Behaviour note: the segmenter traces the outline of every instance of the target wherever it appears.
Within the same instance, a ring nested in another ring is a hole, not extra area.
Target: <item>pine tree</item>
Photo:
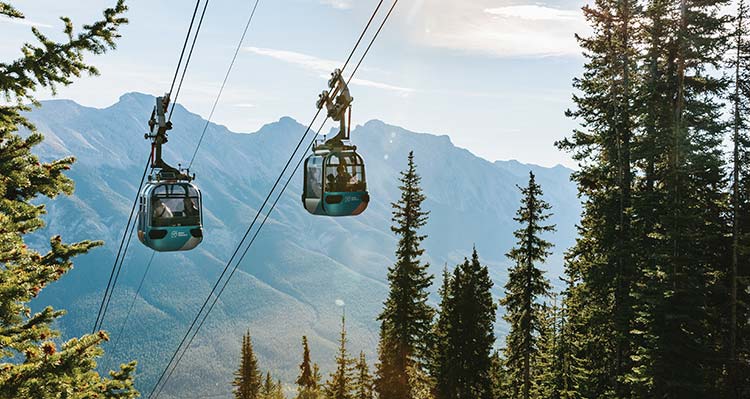
[[[566,288],[562,293],[562,300],[558,315],[557,324],[557,329],[558,333],[555,348],[555,358],[556,364],[555,371],[556,388],[559,393],[559,399],[576,399],[582,396],[579,393],[580,377],[586,373],[581,366],[582,362],[577,356],[580,352],[580,337],[576,335],[576,329],[571,322],[571,311],[568,304],[571,302],[571,296],[574,289],[574,280],[566,280],[561,278],[566,284]]]
[[[270,372],[266,372],[265,378],[261,389],[259,397],[263,399],[269,399],[274,394],[276,387],[275,383],[272,378]]]
[[[634,148],[639,103],[636,89],[639,79],[637,67],[641,10],[636,0],[597,0],[583,8],[584,16],[594,31],[590,37],[577,37],[587,59],[583,76],[574,80],[574,87],[580,91],[573,96],[576,108],[566,114],[581,121],[581,129],[575,131],[571,137],[558,143],[559,148],[570,151],[580,167],[573,175],[584,201],[584,213],[580,228],[581,237],[572,252],[573,260],[569,267],[581,268],[577,272],[585,277],[584,284],[577,286],[582,298],[591,298],[584,312],[578,315],[576,324],[583,328],[581,336],[585,338],[583,355],[587,363],[589,376],[585,385],[585,395],[592,397],[614,396],[627,397],[627,390],[620,378],[630,367],[630,334],[635,308],[630,295],[638,270],[632,255],[635,250],[632,214],[634,175]]]
[[[502,349],[495,351],[492,356],[492,366],[491,370],[493,399],[508,399],[512,396],[509,395],[510,389],[510,383],[505,365],[505,360],[501,354],[506,351]]]
[[[456,300],[451,290],[453,277],[446,264],[443,270],[442,277],[442,284],[438,291],[440,298],[437,319],[433,327],[433,331],[432,335],[433,339],[429,365],[430,374],[435,378],[436,384],[435,391],[438,398],[442,399],[447,397],[448,393],[456,391],[455,382],[457,378],[457,371],[458,365],[450,361],[449,355],[455,350],[452,347],[451,325],[457,322],[453,319],[458,315],[454,308]]]
[[[355,369],[354,392],[353,399],[374,399],[373,383],[373,379],[370,373],[368,364],[364,352],[361,352],[358,360],[355,365]]]
[[[44,287],[60,278],[73,267],[72,259],[102,244],[91,240],[66,245],[60,236],[51,237],[49,252],[42,254],[27,247],[24,237],[42,228],[45,206],[38,203],[40,197],[54,198],[61,194],[72,194],[74,183],[64,174],[75,161],[72,157],[41,163],[31,149],[43,141],[43,137],[21,112],[32,110],[27,104],[39,105],[34,96],[39,87],[54,90],[60,86],[67,86],[83,73],[97,74],[96,68],[84,62],[86,53],[101,54],[115,47],[119,27],[128,22],[122,15],[128,8],[119,0],[115,7],[106,9],[102,20],[86,26],[77,34],[71,20],[63,18],[66,40],[58,43],[32,28],[38,44],[28,43],[23,46],[23,55],[17,59],[0,65],[0,93],[5,101],[0,107],[0,294],[0,398],[46,398],[73,397],[132,398],[138,395],[132,380],[135,362],[123,366],[106,379],[96,372],[96,358],[103,354],[100,344],[109,338],[105,332],[70,339],[64,342],[58,340],[61,334],[51,325],[65,313],[48,307],[36,313],[32,313],[29,303]],[[24,15],[8,3],[0,1],[0,15],[13,20],[23,19]],[[24,138],[18,132],[22,127],[30,131]]]
[[[644,120],[656,122],[646,125],[638,147],[639,161],[644,167],[636,186],[640,192],[633,211],[638,216],[639,258],[641,272],[632,294],[637,303],[637,319],[633,326],[634,363],[626,377],[636,395],[648,397],[679,398],[720,396],[717,390],[722,371],[715,359],[720,358],[720,327],[725,316],[722,277],[726,270],[728,248],[725,197],[721,142],[724,131],[719,100],[727,86],[725,80],[710,71],[719,67],[725,50],[723,20],[716,11],[725,1],[698,2],[683,0],[675,3],[655,1],[648,6],[644,23],[648,41],[644,74],[647,78],[642,90],[649,106],[642,111]]]
[[[392,204],[394,225],[391,229],[399,238],[396,254],[396,262],[388,271],[390,291],[383,310],[378,319],[381,323],[381,329],[375,387],[381,398],[396,399],[411,399],[408,370],[411,366],[422,368],[428,357],[431,327],[434,312],[427,302],[432,278],[427,271],[429,265],[421,263],[420,258],[424,251],[420,245],[426,236],[418,234],[418,230],[426,224],[428,212],[422,211],[422,202],[426,199],[420,187],[420,177],[416,171],[413,152],[409,153],[407,171],[401,172],[400,183],[401,196],[398,202]]]
[[[296,380],[297,388],[297,394],[296,399],[317,399],[320,395],[319,389],[320,381],[320,375],[317,364],[311,365],[311,359],[307,336],[302,336],[303,354],[303,360],[299,367],[300,369],[300,374]]]
[[[346,317],[342,316],[342,323],[339,344],[340,344],[339,351],[336,357],[336,369],[331,375],[329,380],[326,385],[326,397],[329,399],[353,399],[353,389],[352,360],[349,356],[346,346],[347,341],[346,337],[345,318]]]
[[[313,377],[314,385],[316,390],[320,388],[322,383],[322,375],[321,375],[319,366],[316,362],[313,365]]]
[[[489,269],[480,263],[476,249],[473,250],[471,261],[465,259],[464,263],[456,267],[451,278],[444,277],[444,286],[441,290],[441,307],[437,324],[440,330],[437,335],[438,359],[437,372],[435,376],[437,396],[441,398],[466,398],[487,399],[492,398],[491,356],[495,339],[493,330],[496,306],[491,295],[492,282],[489,276]]]
[[[274,381],[270,373],[271,372],[266,372],[265,378],[259,397],[262,399],[284,399],[283,388],[281,381]]]
[[[433,393],[434,382],[421,367],[415,364],[411,364],[407,369],[407,373],[409,390],[409,397],[415,399],[435,399]]]
[[[750,78],[750,9],[744,0],[740,0],[737,6],[737,14],[733,22],[732,49],[728,67],[734,73],[730,100],[733,112],[731,121],[733,150],[732,155],[731,200],[731,223],[732,227],[731,260],[728,279],[729,281],[730,313],[727,344],[727,371],[726,396],[737,399],[750,396],[750,348],[749,329],[750,311],[748,307],[750,298],[747,293],[750,258],[750,140],[748,134],[750,123],[747,116],[750,112],[750,88],[747,84]]]
[[[235,378],[232,385],[235,387],[234,394],[236,399],[259,399],[263,397],[261,394],[263,389],[263,378],[254,353],[249,330],[243,337],[241,351],[241,359],[239,368],[235,373]]]
[[[536,183],[534,175],[531,171],[528,186],[520,189],[523,195],[522,204],[514,220],[521,224],[521,228],[515,231],[514,235],[518,240],[517,246],[513,247],[507,255],[516,264],[509,271],[509,278],[505,288],[505,296],[500,302],[507,309],[504,318],[510,325],[510,331],[506,339],[506,363],[511,381],[511,398],[530,399],[532,391],[532,367],[539,354],[539,336],[542,325],[542,306],[537,301],[550,295],[551,285],[537,265],[549,256],[552,244],[541,237],[543,233],[554,231],[554,226],[543,224],[550,216],[549,212],[550,206],[542,198],[542,188]]]
[[[551,306],[544,303],[542,307],[541,328],[540,327],[539,345],[540,351],[534,367],[534,377],[536,389],[533,393],[533,397],[537,398],[554,399],[560,398],[560,389],[559,372],[562,370],[557,358],[557,347],[559,339],[557,325],[558,310],[556,304]]]

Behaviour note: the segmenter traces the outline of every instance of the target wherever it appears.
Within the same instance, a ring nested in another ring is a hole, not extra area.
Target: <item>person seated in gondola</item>
[[[319,169],[315,168],[309,168],[309,174],[307,180],[307,189],[310,196],[314,198],[320,198],[322,193],[322,183],[320,180],[320,173]]]
[[[337,179],[335,175],[333,173],[329,173],[326,177],[326,191],[337,191],[337,188],[336,183]]]
[[[344,164],[340,164],[337,166],[336,187],[336,191],[343,192],[348,191],[349,184],[352,177],[348,172]]]
[[[190,217],[198,216],[199,215],[199,211],[193,199],[189,197],[185,197],[183,200],[184,214],[185,216]]]
[[[153,215],[154,219],[159,220],[173,218],[173,213],[170,208],[165,205],[159,198],[154,198],[152,203]]]
[[[348,184],[350,191],[360,191],[360,183],[361,183],[356,170],[353,170],[350,178]]]

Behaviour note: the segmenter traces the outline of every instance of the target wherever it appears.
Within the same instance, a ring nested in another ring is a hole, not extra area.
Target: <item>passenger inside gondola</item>
[[[334,191],[340,192],[344,192],[349,191],[350,185],[350,181],[352,177],[348,172],[344,164],[339,164],[336,169],[335,187]]]
[[[185,216],[191,217],[193,216],[197,216],[199,215],[199,211],[194,201],[194,200],[189,197],[185,197],[183,200],[184,212]]]
[[[162,200],[158,198],[153,198],[153,203],[152,207],[155,220],[160,220],[172,218],[173,214],[170,208],[164,204]]]
[[[189,186],[184,184],[165,184],[156,188],[152,193],[153,225],[163,227],[200,225],[199,195],[197,191]]]
[[[354,159],[350,159],[348,163],[345,158],[339,158],[333,157],[327,166],[326,187],[326,192],[351,192],[364,191],[363,170],[362,164],[357,164]]]

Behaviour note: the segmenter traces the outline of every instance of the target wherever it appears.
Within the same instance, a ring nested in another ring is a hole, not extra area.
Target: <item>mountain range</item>
[[[241,335],[249,329],[261,365],[291,387],[301,358],[301,335],[308,335],[313,357],[326,376],[331,370],[344,310],[351,352],[363,351],[374,364],[379,325],[376,319],[387,294],[386,270],[393,264],[396,240],[391,232],[391,203],[398,199],[398,175],[406,167],[407,153],[413,149],[426,198],[424,208],[430,212],[424,244],[436,291],[442,269],[454,267],[476,247],[482,261],[490,266],[495,295],[500,299],[510,263],[504,256],[514,243],[512,232],[518,227],[513,217],[521,202],[517,186],[527,184],[529,171],[534,171],[554,214],[550,221],[558,226],[556,232],[546,237],[555,244],[554,252],[544,267],[555,286],[563,268],[563,252],[574,243],[581,206],[568,168],[558,166],[550,168],[510,161],[490,162],[454,145],[448,136],[413,132],[375,120],[353,128],[351,135],[366,163],[371,204],[360,217],[328,218],[307,214],[300,201],[302,177],[298,172],[166,388],[162,398],[230,397],[232,374],[238,364]],[[220,125],[210,123],[192,169],[204,198],[204,242],[194,251],[156,254],[127,323],[123,323],[152,253],[133,238],[104,325],[113,338],[99,364],[104,371],[130,359],[138,360],[138,388],[148,393],[236,246],[306,127],[287,116],[252,133],[235,133]],[[77,183],[74,195],[39,201],[48,205],[47,226],[28,239],[31,246],[44,249],[51,235],[61,234],[66,242],[88,239],[104,240],[106,244],[77,259],[74,270],[42,292],[34,307],[49,305],[69,311],[59,322],[64,337],[90,333],[150,147],[143,135],[155,99],[149,95],[131,92],[106,109],[88,108],[67,100],[47,101],[27,115],[46,139],[34,150],[44,161],[72,155],[78,159],[69,174]],[[169,161],[189,160],[206,122],[201,117],[177,105],[164,157]],[[506,332],[499,307],[496,334],[501,339]]]

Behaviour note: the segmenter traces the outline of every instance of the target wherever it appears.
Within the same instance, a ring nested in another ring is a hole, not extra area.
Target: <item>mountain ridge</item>
[[[387,292],[384,273],[392,263],[395,240],[390,231],[390,203],[398,197],[397,175],[405,166],[407,150],[414,148],[427,199],[424,207],[432,212],[425,233],[426,260],[437,276],[444,265],[455,266],[476,245],[482,260],[490,265],[497,297],[501,294],[508,263],[503,256],[512,244],[513,216],[521,199],[515,184],[525,184],[529,170],[535,170],[553,210],[560,232],[550,238],[558,245],[547,266],[554,284],[562,266],[562,253],[573,241],[580,208],[574,185],[567,180],[570,170],[521,164],[516,161],[487,161],[453,144],[449,136],[413,132],[375,119],[353,128],[352,140],[366,160],[369,189],[373,200],[367,211],[358,217],[333,219],[310,216],[303,210],[299,200],[301,176],[297,174],[199,336],[184,360],[194,368],[180,367],[165,391],[176,398],[185,393],[215,393],[206,381],[230,381],[241,334],[250,327],[263,367],[270,369],[286,383],[294,381],[300,335],[309,334],[314,358],[328,372],[336,346],[341,308],[335,303],[345,302],[352,352],[364,350],[372,362],[377,342],[377,315]],[[108,369],[131,357],[140,360],[139,388],[148,388],[192,318],[306,127],[284,116],[252,133],[235,133],[223,126],[211,123],[194,165],[204,197],[206,239],[202,245],[188,253],[157,254],[116,353],[106,355],[100,364]],[[74,271],[44,292],[35,306],[50,304],[70,310],[61,325],[67,337],[89,332],[149,149],[143,136],[155,97],[131,92],[107,108],[83,107],[69,100],[54,100],[27,114],[47,138],[35,151],[46,160],[74,154],[78,160],[69,174],[77,183],[75,195],[44,202],[49,206],[48,225],[29,242],[43,248],[51,234],[63,233],[64,240],[105,239],[107,245],[77,259]],[[104,327],[117,332],[143,272],[149,252],[134,239]],[[173,119],[175,126],[164,154],[168,160],[189,159],[206,121],[177,104]],[[496,323],[498,336],[504,333],[503,322]]]

